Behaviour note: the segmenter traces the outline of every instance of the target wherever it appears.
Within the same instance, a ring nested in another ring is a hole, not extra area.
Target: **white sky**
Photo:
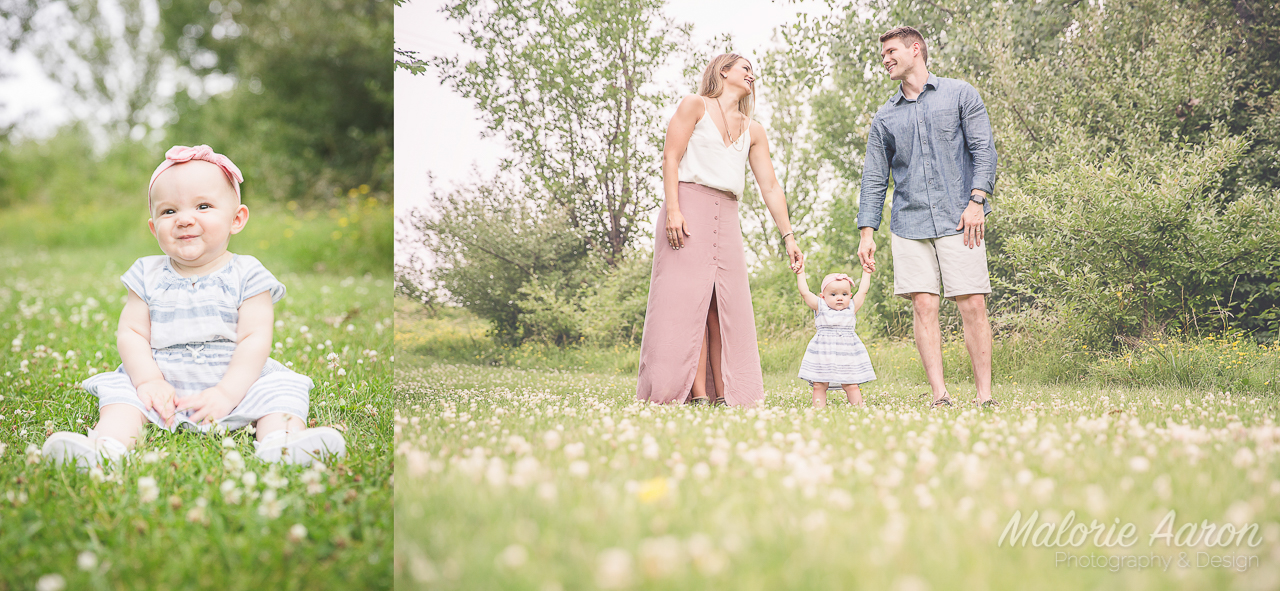
[[[65,93],[63,89],[46,76],[36,58],[28,52],[23,51],[16,54],[0,53],[0,58],[4,63],[5,71],[11,75],[0,79],[0,124],[8,124],[26,117],[17,130],[18,134],[25,137],[47,137],[70,118],[71,112],[63,105]]]
[[[425,203],[428,192],[427,174],[434,175],[438,187],[445,188],[460,182],[474,179],[473,168],[478,168],[484,176],[493,172],[499,160],[509,152],[500,138],[480,139],[483,126],[473,103],[456,95],[449,87],[440,83],[438,70],[429,69],[425,75],[415,76],[399,70],[395,75],[395,151],[396,213],[400,215]],[[736,52],[754,58],[770,47],[774,29],[795,19],[796,13],[823,14],[828,12],[824,2],[811,0],[670,0],[665,13],[679,22],[693,23],[694,42],[704,43],[717,36],[727,33],[733,36]],[[465,54],[469,48],[458,39],[455,26],[439,12],[445,0],[415,0],[395,9],[395,35],[397,47],[420,52],[420,57]],[[679,74],[680,64],[671,64],[668,76],[674,81]]]

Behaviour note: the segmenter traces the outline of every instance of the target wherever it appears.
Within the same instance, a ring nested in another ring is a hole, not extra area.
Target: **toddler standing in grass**
[[[321,454],[344,455],[346,445],[341,433],[329,427],[305,428],[312,379],[294,372],[268,356],[272,346],[273,304],[285,296],[285,287],[253,257],[227,252],[230,236],[240,232],[248,221],[248,208],[240,202],[241,172],[228,158],[203,146],[171,148],[152,176],[147,194],[151,215],[148,225],[164,254],[139,258],[121,278],[128,292],[116,337],[122,364],[117,371],[87,378],[82,387],[99,397],[100,420],[88,436],[69,432],[53,433],[44,444],[43,456],[57,463],[74,463],[83,468],[124,457],[135,445],[142,428],[149,423],[170,431],[180,428],[206,431],[256,426],[256,455],[264,461],[306,465]]]
[[[826,393],[830,384],[842,385],[851,406],[864,406],[859,384],[874,380],[875,376],[867,350],[855,332],[857,310],[862,306],[870,285],[870,273],[863,272],[857,291],[853,294],[853,282],[846,274],[827,274],[822,281],[819,296],[810,291],[802,262],[801,271],[798,276],[798,287],[804,301],[813,310],[817,332],[808,345],[800,366],[799,377],[809,382],[813,388],[812,401],[814,407],[821,408],[827,405]]]

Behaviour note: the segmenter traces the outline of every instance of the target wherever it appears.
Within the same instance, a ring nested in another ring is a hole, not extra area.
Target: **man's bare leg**
[[[939,316],[940,297],[936,294],[928,293],[912,293],[911,297],[914,315],[913,328],[917,349],[931,389],[934,402],[948,396],[944,381]]]
[[[983,294],[959,295],[955,299],[962,318],[965,343],[972,362],[977,398],[979,404],[991,399],[992,343],[992,334]]]

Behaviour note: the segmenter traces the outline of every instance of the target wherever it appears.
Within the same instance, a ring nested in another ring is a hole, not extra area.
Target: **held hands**
[[[175,390],[173,386],[163,379],[148,381],[137,386],[136,392],[144,407],[155,411],[164,421],[167,426],[172,426],[176,409]]]
[[[869,232],[864,232],[861,238],[857,253],[864,272],[869,274],[875,272],[875,263],[874,256],[876,249],[874,238]]]
[[[193,410],[190,419],[197,424],[210,423],[227,415],[239,402],[219,386],[214,386],[203,391],[199,394],[185,398],[177,404],[177,411]]]
[[[804,258],[802,253],[793,235],[788,235],[784,240],[784,244],[786,248],[788,257],[790,261],[790,267],[795,273],[799,274],[803,272]]]
[[[965,209],[962,214],[960,222],[956,229],[963,231],[964,239],[964,244],[971,249],[980,246],[984,237],[985,215],[984,209],[982,205],[971,201]]]
[[[665,230],[668,243],[673,250],[678,250],[684,246],[684,238],[691,235],[687,228],[687,226],[684,216],[678,211],[669,211],[667,217],[667,221]]]

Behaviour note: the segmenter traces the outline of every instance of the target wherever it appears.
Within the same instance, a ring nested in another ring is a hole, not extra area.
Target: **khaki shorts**
[[[891,249],[894,272],[894,285],[895,295],[909,298],[911,293],[930,293],[942,295],[950,299],[963,295],[991,293],[990,279],[986,259],[986,243],[971,249],[965,246],[963,233],[934,239],[913,240],[891,235]]]

